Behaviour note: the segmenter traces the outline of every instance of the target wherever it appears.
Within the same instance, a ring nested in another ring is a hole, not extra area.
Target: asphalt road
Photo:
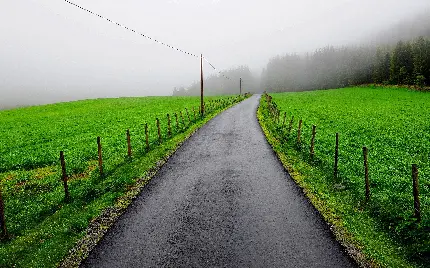
[[[187,141],[178,150],[168,161],[114,226],[109,231],[83,264],[82,267],[355,267],[354,263],[349,259],[340,246],[333,238],[329,229],[317,211],[312,207],[280,163],[267,142],[256,118],[259,96],[253,96],[219,115],[209,122]]]

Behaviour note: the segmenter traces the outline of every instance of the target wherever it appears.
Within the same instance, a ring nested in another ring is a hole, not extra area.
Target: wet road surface
[[[265,138],[256,118],[259,96],[255,95],[222,113],[209,122],[184,143],[162,168],[118,221],[109,231],[83,264],[82,267],[356,267],[333,238],[328,228],[317,212],[310,204],[279,162]]]

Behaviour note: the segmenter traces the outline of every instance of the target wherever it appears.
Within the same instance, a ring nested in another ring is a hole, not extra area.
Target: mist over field
[[[421,35],[430,36],[428,13],[430,9],[429,0],[397,0],[360,1],[344,0],[322,1],[316,0],[294,1],[258,1],[188,0],[150,1],[74,0],[75,3],[151,37],[194,54],[202,54],[219,70],[230,70],[233,82],[220,82],[213,79],[208,84],[210,94],[232,93],[224,88],[238,87],[238,76],[249,75],[244,84],[244,91],[259,91],[264,85],[258,79],[271,58],[289,53],[303,54],[327,46],[395,44],[400,39],[408,40]],[[76,8],[65,1],[35,0],[2,1],[0,8],[0,109],[21,106],[91,98],[130,96],[171,95],[174,88],[192,89],[200,78],[199,59],[161,45]],[[218,74],[205,62],[204,72],[205,78]]]

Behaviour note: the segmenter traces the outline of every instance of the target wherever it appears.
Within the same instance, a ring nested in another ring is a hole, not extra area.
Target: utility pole
[[[242,88],[242,78],[240,78],[240,94],[241,96]]]
[[[203,57],[201,53],[201,107],[200,112],[201,110],[201,115],[203,118],[204,114],[204,89],[203,72]]]

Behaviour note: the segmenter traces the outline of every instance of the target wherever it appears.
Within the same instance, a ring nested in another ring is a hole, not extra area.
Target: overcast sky
[[[0,0],[0,107],[28,104],[101,97],[160,95],[170,95],[174,86],[186,86],[199,79],[199,59],[178,52],[135,34],[74,7],[62,0]],[[71,0],[75,3],[154,38],[192,53],[198,54],[202,53],[219,69],[226,69],[240,65],[247,65],[258,74],[272,56],[291,52],[306,52],[328,44],[339,45],[362,42],[363,38],[430,7],[430,0],[263,0],[115,0]],[[212,68],[205,64],[205,75],[213,74]]]

